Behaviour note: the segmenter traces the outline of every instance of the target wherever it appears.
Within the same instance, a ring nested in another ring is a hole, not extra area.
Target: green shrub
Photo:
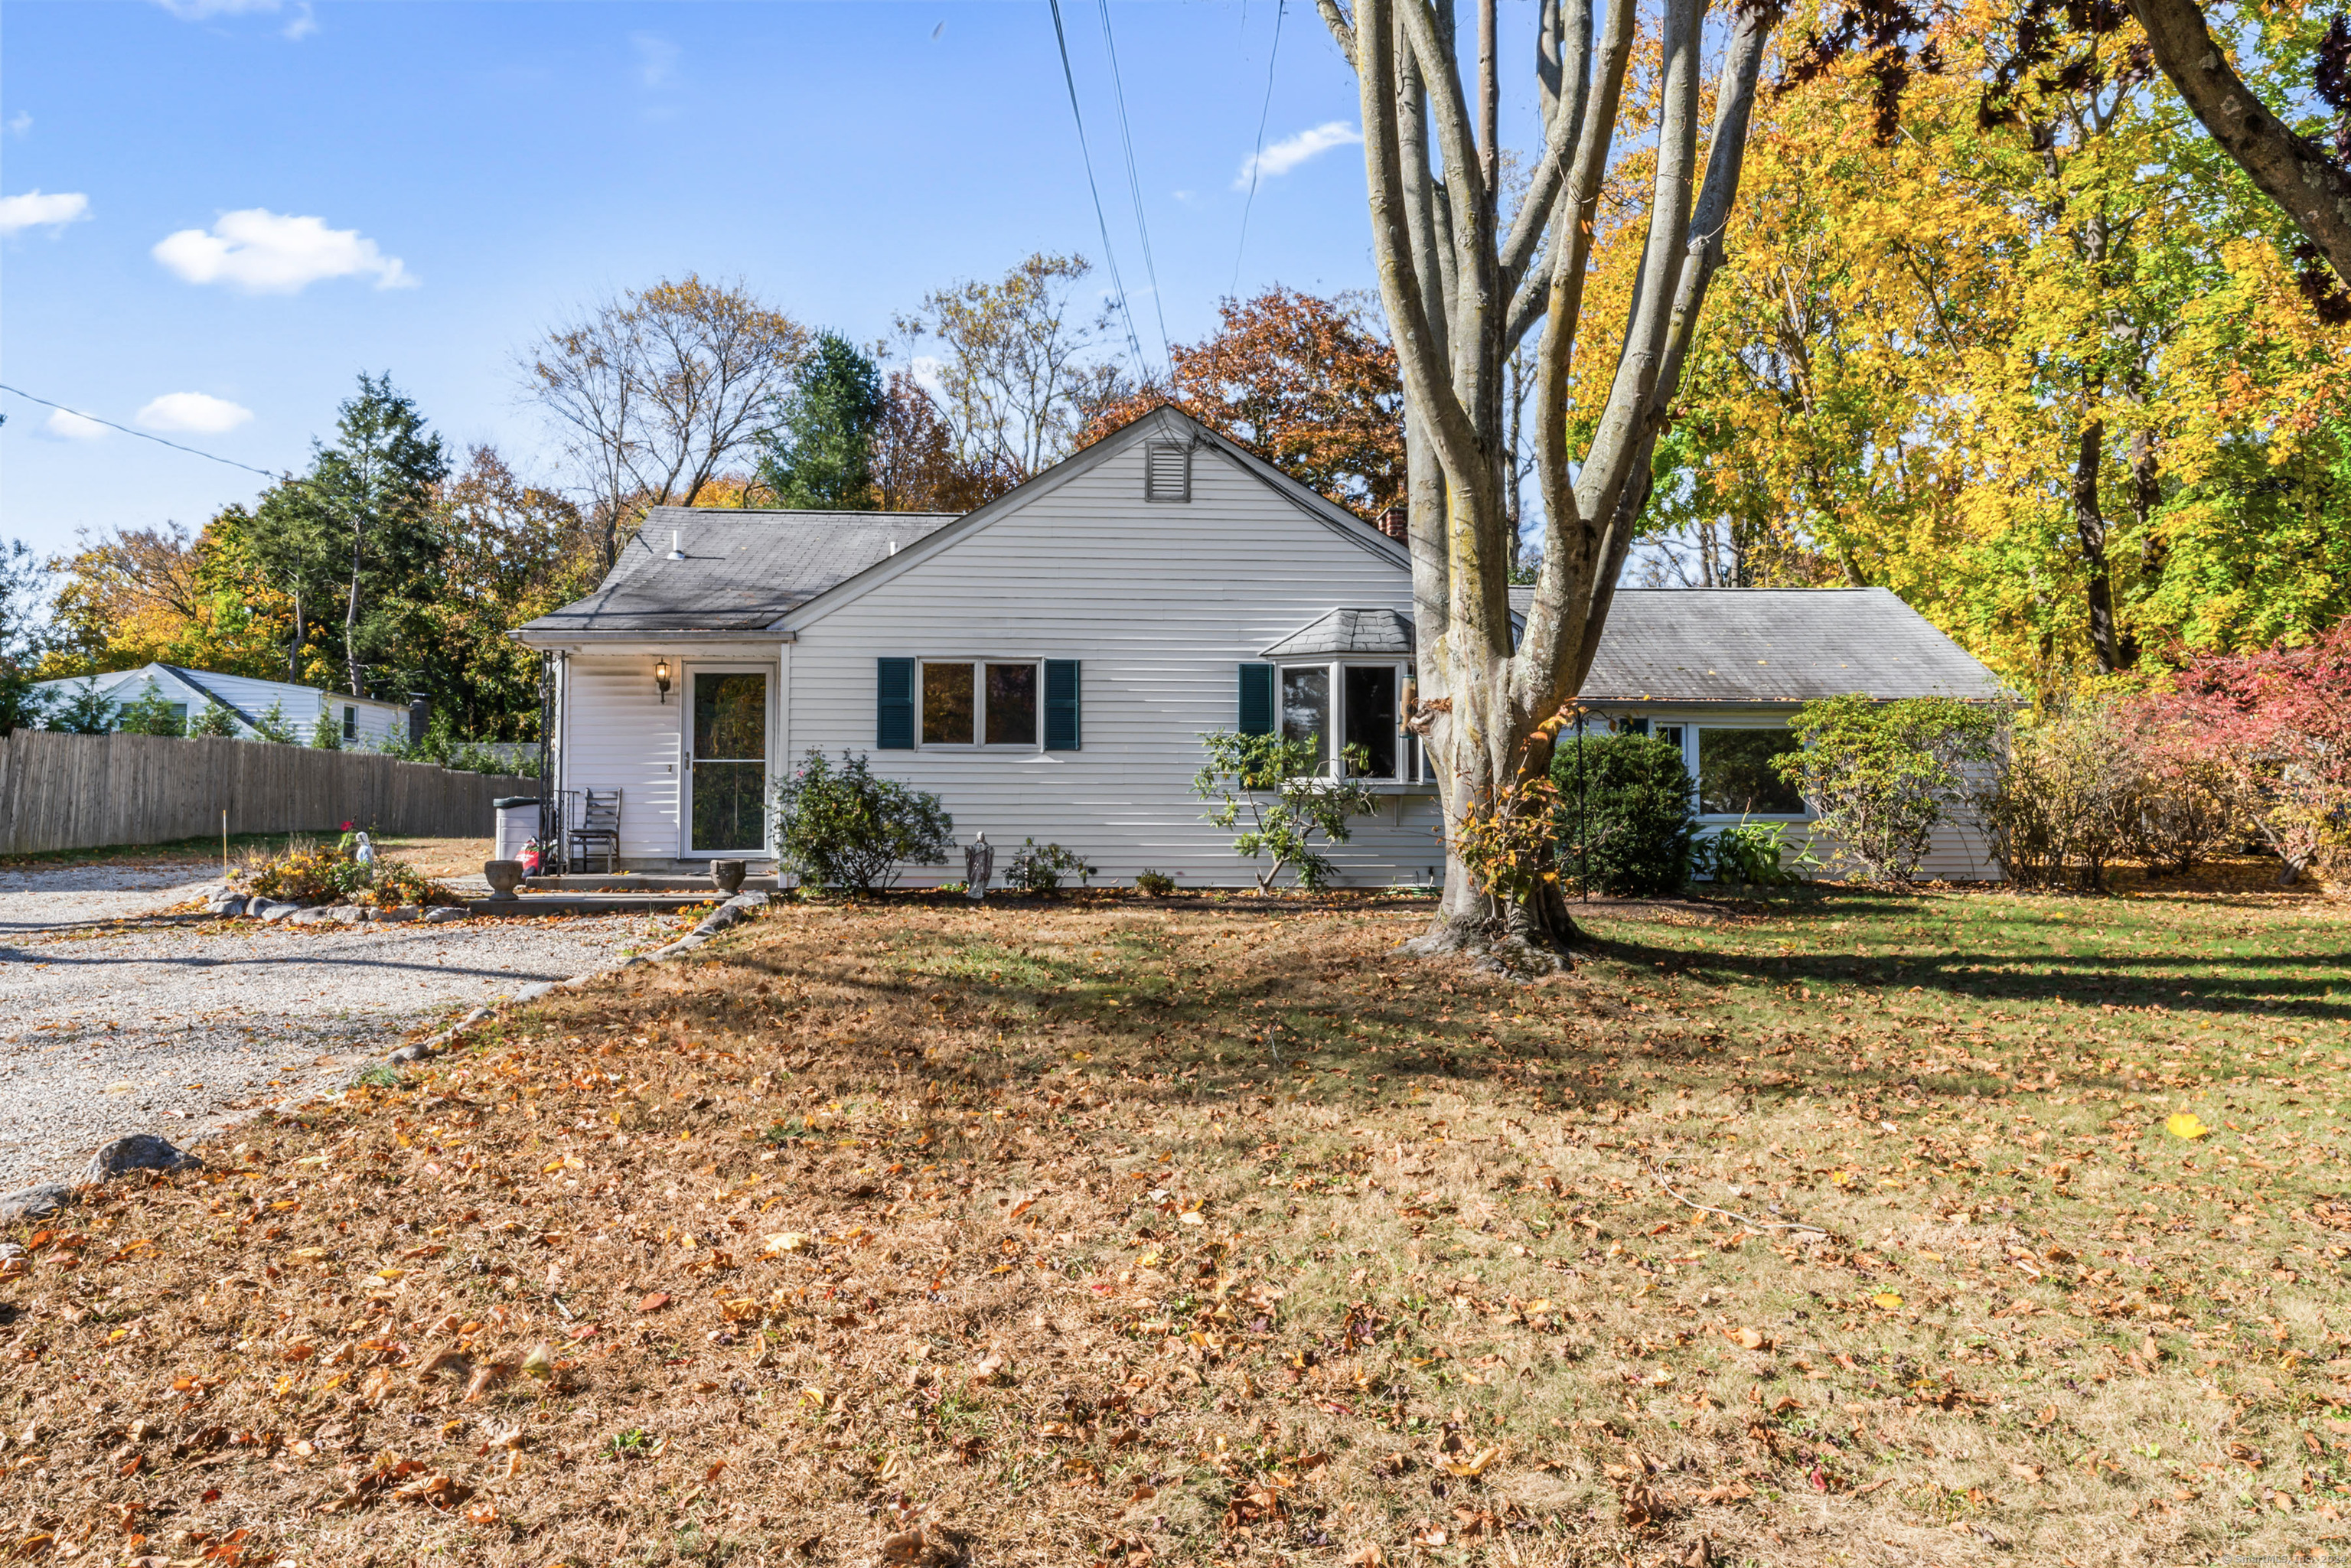
[[[1794,859],[1789,859],[1788,824],[1779,821],[1743,821],[1723,828],[1692,844],[1692,869],[1695,875],[1717,882],[1754,886],[1782,886],[1802,882],[1809,873],[1826,868],[1813,853],[1811,834],[1794,847]]]
[[[343,743],[340,723],[330,706],[319,714],[312,728],[308,745],[313,748],[329,750],[340,750]]]
[[[120,708],[112,700],[99,692],[93,677],[85,681],[48,712],[44,720],[45,727],[52,731],[79,734],[103,734],[112,732]]]
[[[1859,693],[1806,703],[1789,725],[1800,746],[1776,761],[1775,769],[1813,806],[1819,829],[1837,841],[1836,859],[1854,862],[1872,880],[1906,882],[1915,874],[1947,810],[1964,797],[1968,765],[1990,763],[2000,717],[1994,710],[1952,698],[1933,697],[1879,702]]]
[[[274,700],[269,707],[256,717],[254,725],[255,738],[279,744],[295,744],[296,736],[280,701]]]
[[[237,733],[235,716],[228,708],[214,698],[207,697],[204,706],[188,725],[187,734],[192,737],[232,737]]]
[[[118,732],[150,736],[179,737],[185,734],[185,725],[183,716],[152,684],[144,687],[139,698],[121,709],[116,723]]]
[[[1236,852],[1248,858],[1270,857],[1271,863],[1256,876],[1260,891],[1270,891],[1284,869],[1294,866],[1300,885],[1316,892],[1327,886],[1333,865],[1314,845],[1317,834],[1328,844],[1348,841],[1350,818],[1375,811],[1375,798],[1353,774],[1369,766],[1362,747],[1346,747],[1349,777],[1333,779],[1315,774],[1321,758],[1316,746],[1274,734],[1250,735],[1221,730],[1201,736],[1208,758],[1193,780],[1196,797],[1219,803],[1205,819],[1228,831],[1249,822],[1234,841]]]
[[[1039,846],[1031,837],[1024,841],[1024,847],[1014,854],[1007,869],[1005,883],[1008,890],[1041,895],[1058,893],[1066,876],[1090,877],[1094,872],[1081,857],[1055,842]]]
[[[936,796],[871,773],[866,757],[843,751],[838,767],[812,748],[800,767],[778,787],[775,809],[779,861],[809,884],[867,894],[893,883],[901,862],[934,864],[946,861],[954,823]]]
[[[1593,734],[1563,742],[1554,750],[1551,774],[1559,794],[1557,852],[1560,874],[1586,876],[1592,887],[1614,895],[1643,895],[1677,891],[1690,878],[1692,832],[1691,785],[1680,747],[1660,738],[1626,733]]]
[[[1146,868],[1137,874],[1134,884],[1137,891],[1150,896],[1162,897],[1172,894],[1176,889],[1176,878],[1166,873]]]

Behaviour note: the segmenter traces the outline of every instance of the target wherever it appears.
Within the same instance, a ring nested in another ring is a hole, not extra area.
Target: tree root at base
[[[1547,934],[1487,920],[1441,916],[1426,933],[1399,944],[1397,951],[1413,956],[1430,957],[1458,955],[1469,957],[1473,967],[1496,977],[1524,983],[1573,972],[1574,956],[1565,942],[1552,939]],[[1567,931],[1570,940],[1576,934],[1571,921]]]

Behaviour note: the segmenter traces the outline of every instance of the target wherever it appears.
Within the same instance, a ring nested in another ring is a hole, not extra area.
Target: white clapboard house
[[[620,859],[644,869],[772,852],[767,800],[776,780],[809,751],[865,753],[875,769],[940,796],[964,844],[981,832],[1006,856],[1029,840],[1064,845],[1113,883],[1155,869],[1192,886],[1247,885],[1252,873],[1192,790],[1205,731],[1283,727],[1324,749],[1363,745],[1379,808],[1333,855],[1345,884],[1427,883],[1442,867],[1435,789],[1397,720],[1413,639],[1409,561],[1404,545],[1178,412],[1162,407],[971,513],[954,515],[657,508],[597,591],[514,632],[552,656],[556,714],[549,780],[576,820],[587,792],[618,796]],[[2002,696],[1998,679],[1887,590],[1619,591],[1584,696],[1604,716],[1673,738],[1684,748],[1705,822],[1807,816],[1766,767],[1797,704],[1828,695]],[[1922,872],[1953,879],[1997,874],[1971,834],[1950,829]],[[961,860],[908,871],[910,885],[961,877]]]
[[[264,720],[284,724],[298,742],[309,743],[322,716],[346,747],[369,750],[413,738],[410,705],[325,691],[288,683],[201,671],[158,662],[125,670],[37,683],[37,689],[54,705],[62,705],[89,692],[111,705],[112,720],[119,725],[122,712],[152,694],[183,726],[198,719],[212,704],[225,710],[235,736],[252,738]]]

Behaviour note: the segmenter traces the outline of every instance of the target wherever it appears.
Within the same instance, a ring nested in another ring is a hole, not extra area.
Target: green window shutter
[[[1274,731],[1274,667],[1265,664],[1243,664],[1238,666],[1238,732],[1244,735],[1269,735]]]
[[[914,746],[914,661],[910,658],[881,658],[877,660],[877,749],[913,749]]]
[[[1045,662],[1045,730],[1044,749],[1050,751],[1072,751],[1081,749],[1081,662],[1049,660]]]

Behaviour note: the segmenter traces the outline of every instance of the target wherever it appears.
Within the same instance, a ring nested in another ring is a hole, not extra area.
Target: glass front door
[[[755,672],[695,672],[691,679],[692,743],[689,757],[689,846],[696,853],[758,853],[766,848],[768,674]]]

